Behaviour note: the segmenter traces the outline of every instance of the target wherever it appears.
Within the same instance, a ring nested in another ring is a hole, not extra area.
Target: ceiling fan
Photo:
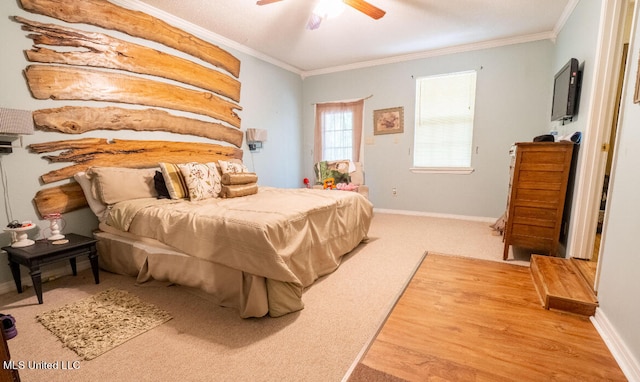
[[[386,13],[385,11],[363,0],[341,0],[341,2],[357,10],[376,20],[382,18]],[[326,11],[318,11],[319,7],[316,7],[307,24],[307,28],[312,30],[318,28],[322,20],[327,17]],[[284,0],[259,0],[255,3],[260,6],[282,1]],[[334,2],[340,2],[339,0],[334,0]]]

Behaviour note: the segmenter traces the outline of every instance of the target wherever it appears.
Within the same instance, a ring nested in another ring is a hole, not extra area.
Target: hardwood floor
[[[458,257],[428,254],[381,330],[360,362],[366,366],[409,381],[547,381],[551,380],[572,381],[627,381],[623,374],[591,322],[586,317],[543,309],[535,290],[528,268],[509,264]]]

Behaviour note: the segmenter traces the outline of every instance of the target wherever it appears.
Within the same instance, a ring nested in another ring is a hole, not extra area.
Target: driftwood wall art
[[[49,172],[40,177],[44,185],[68,179],[92,166],[111,166],[140,168],[156,167],[158,162],[209,162],[221,159],[242,158],[243,132],[239,130],[241,121],[236,112],[240,108],[239,60],[224,50],[147,14],[120,7],[105,0],[19,0],[25,10],[71,23],[88,24],[125,33],[139,39],[157,42],[202,60],[197,62],[108,35],[55,24],[32,21],[21,17],[15,17],[35,45],[25,52],[28,60],[37,64],[28,66],[24,71],[28,86],[34,98],[43,99],[109,102],[150,107],[145,109],[116,107],[69,106],[37,110],[33,114],[36,127],[43,130],[52,130],[67,134],[79,134],[96,130],[110,130],[161,131],[193,135],[229,143],[236,147],[205,143],[131,140],[89,138],[33,144],[28,147],[32,152],[40,154],[61,151],[58,155],[43,156],[51,162],[69,162],[73,164]],[[39,191],[33,201],[40,216],[55,212],[62,213],[85,207],[87,203],[78,183],[72,182]],[[177,116],[156,107],[193,113],[203,116],[199,119]]]
[[[30,91],[36,99],[77,100],[83,100],[106,101],[151,106],[156,106],[195,113],[215,118],[228,123],[236,127],[240,127],[240,117],[232,110],[241,108],[237,105],[211,93],[184,88],[172,84],[124,74],[88,69],[46,65],[31,65],[26,68],[25,73]]]
[[[206,143],[153,141],[115,140],[110,142],[105,139],[93,138],[70,140],[32,144],[29,147],[31,151],[39,154],[62,151],[59,155],[50,155],[43,157],[51,162],[71,162],[75,164],[44,174],[41,178],[42,182],[46,184],[69,178],[78,172],[85,171],[93,166],[107,166],[141,168],[148,168],[157,167],[159,162],[183,163],[192,162],[211,162],[219,160],[241,159],[242,151],[236,148]],[[34,204],[41,217],[54,212],[64,213],[86,207],[87,203],[81,188],[77,183],[73,182],[59,186],[44,189],[39,191],[34,198]]]
[[[37,192],[33,200],[37,211],[40,217],[55,213],[64,213],[69,212],[87,207],[88,205],[82,189],[78,183],[74,182],[55,187],[43,189]]]
[[[110,143],[107,139],[97,138],[86,138],[84,139],[57,141],[28,145],[31,151],[38,154],[47,153],[63,150],[60,154],[43,156],[51,162],[72,162],[76,164],[59,169],[51,171],[41,177],[42,183],[50,183],[73,177],[75,173],[86,170],[92,166],[106,166],[140,168],[156,167],[159,162],[181,163],[194,162],[211,162],[219,160],[242,159],[242,150],[236,148],[214,144],[187,142],[153,141],[143,141],[114,139]]]
[[[113,107],[98,108],[86,107],[67,106],[59,108],[37,110],[33,112],[33,118],[37,128],[43,130],[52,130],[69,134],[79,134],[94,130],[126,130],[149,131],[161,131],[198,136],[230,143],[238,147],[242,146],[243,138],[243,131],[221,124],[183,117],[174,116],[162,110],[154,109],[146,109],[142,110]]]
[[[36,45],[59,46],[79,48],[85,48],[81,51],[66,51],[60,52],[47,48],[34,46],[31,50],[26,51],[27,58],[32,62],[51,63],[98,67],[125,70],[130,72],[157,76],[182,82],[217,93],[238,102],[240,98],[240,84],[238,80],[217,70],[210,69],[199,64],[146,47],[118,39],[99,33],[92,33],[51,24],[44,24],[18,17],[13,18],[24,25],[21,29],[35,33],[28,35]]]
[[[84,23],[122,32],[134,36],[157,42],[199,58],[229,72],[235,77],[239,77],[240,65],[239,60],[226,51],[195,36],[172,26],[165,22],[142,12],[130,10],[102,0],[20,0],[23,7],[27,11],[55,18],[71,23]]]

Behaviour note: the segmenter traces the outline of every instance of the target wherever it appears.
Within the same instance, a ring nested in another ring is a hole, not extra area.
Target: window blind
[[[414,143],[414,167],[423,168],[454,169],[471,167],[472,145],[475,102],[476,71],[463,72],[418,78],[416,88],[416,121]]]

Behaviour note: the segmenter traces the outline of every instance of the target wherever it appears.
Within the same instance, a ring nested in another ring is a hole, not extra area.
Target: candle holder
[[[65,235],[61,234],[60,230],[61,230],[60,226],[61,214],[59,213],[52,213],[43,217],[50,222],[50,227],[51,235],[47,239],[52,241],[64,239]]]

